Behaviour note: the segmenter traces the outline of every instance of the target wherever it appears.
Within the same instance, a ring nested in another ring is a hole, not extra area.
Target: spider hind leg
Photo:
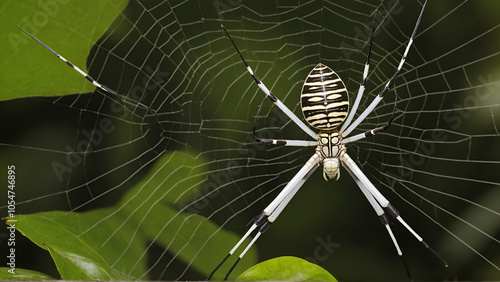
[[[257,233],[251,241],[241,253],[236,261],[225,276],[224,280],[226,280],[239,262],[250,248],[267,228],[274,222],[300,188],[315,170],[322,159],[321,155],[316,152],[282,190],[279,194],[264,210],[255,220],[251,227],[249,229],[236,245],[231,249],[229,253],[217,267],[211,273],[207,280],[211,279],[215,273],[231,255],[235,253],[242,243],[257,229]]]

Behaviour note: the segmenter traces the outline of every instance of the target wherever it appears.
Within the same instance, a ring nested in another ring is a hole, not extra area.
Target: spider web
[[[370,71],[360,110],[366,108],[396,70],[423,1],[391,1],[368,3],[357,1],[246,1],[237,0],[191,1],[142,1],[131,1],[91,50],[86,64],[90,74],[128,99],[111,96],[100,91],[54,98],[33,98],[2,102],[2,109],[15,108],[17,112],[2,110],[2,120],[20,117],[15,125],[3,121],[0,142],[2,162],[12,163],[30,175],[21,180],[25,189],[17,195],[17,211],[23,214],[56,210],[83,212],[118,206],[115,212],[86,228],[82,234],[98,230],[109,218],[122,217],[119,227],[105,236],[103,245],[121,233],[123,244],[122,256],[112,259],[110,265],[119,265],[142,230],[150,231],[144,248],[133,269],[115,269],[142,279],[204,279],[236,242],[217,242],[218,235],[230,231],[241,237],[259,212],[272,200],[314,152],[313,148],[289,148],[266,146],[256,143],[251,136],[253,120],[264,94],[258,89],[219,26],[223,23],[258,76],[297,116],[302,117],[298,96],[307,73],[319,62],[332,67],[343,79],[353,101],[360,82],[368,50],[368,40],[374,20],[375,26]],[[386,132],[348,145],[346,150],[380,191],[397,207],[405,219],[450,265],[446,269],[403,228],[392,224],[414,277],[420,280],[492,280],[500,278],[500,179],[497,172],[500,167],[500,106],[498,65],[500,32],[496,1],[470,2],[430,1],[406,63],[395,84],[398,100],[394,121]],[[258,261],[284,255],[298,256],[317,263],[341,280],[368,279],[386,280],[405,279],[405,274],[386,232],[348,174],[342,169],[340,181],[325,182],[320,172],[314,173],[282,215],[257,243]],[[308,139],[304,134],[267,100],[262,110],[257,135],[264,138]],[[388,122],[394,105],[394,91],[389,92],[379,106],[352,134],[364,132]],[[149,219],[163,215],[155,228],[147,227]],[[47,269],[26,259],[26,268]],[[182,228],[190,224],[199,226],[190,234]],[[22,246],[32,253],[34,246],[27,242]],[[56,50],[58,42],[45,42]],[[137,105],[139,101],[154,110],[149,110]],[[201,221],[213,224],[205,230]],[[256,253],[250,253],[248,261],[255,260]]]

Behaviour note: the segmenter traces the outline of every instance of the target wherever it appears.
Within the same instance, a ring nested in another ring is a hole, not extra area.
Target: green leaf
[[[47,247],[50,253],[53,258],[60,273],[63,278],[69,277],[73,280],[109,280],[115,278],[113,275],[107,273],[112,271],[109,266],[102,261],[94,261],[88,257],[81,256],[74,251],[67,251],[49,246]]]
[[[124,248],[123,243],[112,241],[104,246],[101,242],[107,239],[108,234],[119,228],[121,223],[112,218],[104,221],[96,228],[89,229],[97,220],[105,218],[113,210],[109,209],[102,209],[84,213],[62,212],[46,212],[29,215],[18,215],[14,217],[16,229],[39,246],[49,251],[58,269],[62,279],[69,280],[102,279],[106,280],[113,279],[131,280],[133,276],[117,272],[110,263],[122,252],[115,247]],[[119,266],[125,266],[136,262],[135,258],[127,258],[118,262]],[[136,253],[140,253],[142,249],[138,242],[131,242],[130,249]],[[120,232],[128,232],[125,226]],[[139,272],[145,269],[139,267]]]
[[[121,199],[123,204],[134,198],[148,199],[152,203],[160,199],[164,202],[175,204],[180,204],[197,197],[201,197],[203,193],[202,188],[206,175],[206,170],[205,165],[209,162],[207,160],[188,152],[176,151],[165,155],[159,160],[155,164],[148,175]]]
[[[13,270],[9,267],[0,267],[0,279],[3,280],[57,280],[51,276],[37,271],[24,269],[16,268]]]
[[[285,257],[281,257],[268,260],[258,264],[245,271],[237,280],[278,280],[301,281],[337,281],[331,274],[321,267],[302,259],[294,257],[287,256]]]
[[[210,274],[217,264],[226,256],[229,249],[239,241],[240,235],[225,231],[208,219],[195,214],[198,208],[206,204],[208,200],[204,194],[212,192],[207,187],[213,187],[207,183],[207,160],[187,152],[176,151],[165,155],[156,163],[150,174],[145,177],[143,182],[139,183],[122,198],[120,211],[130,216],[131,225],[136,225],[141,234],[150,240],[159,243],[164,247],[168,248],[170,254],[195,268],[206,277]],[[240,264],[235,268],[234,273],[240,273],[255,263],[257,258],[256,249],[251,249]],[[216,279],[223,278],[231,265],[224,265],[213,278]]]
[[[185,152],[172,152],[161,157],[144,180],[128,191],[116,206],[82,213],[68,212],[46,212],[29,215],[18,215],[14,217],[16,229],[39,246],[49,251],[63,279],[68,280],[120,280],[145,279],[147,256],[152,241],[162,246],[174,257],[198,270],[203,276],[208,276],[220,259],[224,258],[229,248],[239,240],[240,236],[224,230],[208,219],[198,215],[188,213],[190,206],[180,210],[178,204],[185,203],[188,198],[195,202],[197,196],[201,197],[201,188],[206,178],[206,161]],[[256,252],[252,248],[241,263],[234,271],[238,274],[256,262]],[[216,279],[228,271],[229,265],[221,269]]]
[[[131,280],[135,278],[123,273],[122,273],[111,267],[106,263],[101,256],[105,253],[99,254],[96,256],[88,255],[77,253],[72,250],[68,251],[48,246],[48,249],[55,262],[58,269],[63,279],[80,280]],[[96,260],[92,259],[96,258]]]
[[[61,1],[57,0],[49,1],[27,0],[22,1],[4,0],[0,2],[0,11],[2,15],[0,19],[0,37],[3,41],[0,45],[0,53],[3,57],[0,61],[0,101],[9,99],[33,96],[56,96],[74,93],[84,93],[93,91],[94,86],[83,77],[16,27],[16,24],[26,30],[86,72],[87,58],[90,50],[128,3],[128,0],[116,0],[102,1],[98,0],[76,1]]]

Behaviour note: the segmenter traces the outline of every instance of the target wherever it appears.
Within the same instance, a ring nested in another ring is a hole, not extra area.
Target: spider
[[[221,26],[245,65],[249,73],[266,96],[263,101],[268,98],[277,106],[297,125],[315,141],[262,139],[256,137],[255,129],[262,103],[256,115],[253,130],[254,137],[258,142],[275,145],[311,147],[316,146],[316,151],[279,194],[257,217],[249,229],[223,260],[213,271],[208,278],[209,280],[220,267],[239,247],[248,236],[258,229],[256,234],[248,245],[241,253],[224,278],[226,280],[236,265],[260,236],[276,219],[299,189],[321,163],[323,163],[323,175],[326,180],[331,179],[337,180],[340,176],[340,164],[344,167],[352,177],[379,217],[386,229],[394,245],[399,256],[403,259],[403,254],[389,225],[388,217],[385,213],[384,209],[393,217],[397,219],[414,237],[433,253],[447,266],[446,262],[403,220],[398,211],[376,188],[346,152],[345,144],[376,134],[388,128],[393,120],[397,101],[397,95],[394,109],[387,124],[369,131],[349,137],[348,136],[374,109],[384,97],[396,79],[405,61],[421,20],[427,0],[423,5],[413,31],[397,69],[381,91],[356,120],[352,121],[364,92],[369,69],[370,57],[374,27],[370,40],[370,45],[360,86],[353,107],[349,113],[349,102],[348,93],[342,80],[332,69],[325,65],[320,63],[314,67],[305,80],[301,94],[301,108],[305,119],[311,127],[320,130],[318,134],[309,128],[274,95],[255,74],[244,58],[225,27]],[[405,263],[407,274],[411,278],[409,271]],[[337,127],[343,123],[339,131]]]
[[[322,162],[323,166],[323,174],[325,179],[338,179],[340,175],[340,164],[344,167],[354,180],[377,214],[392,240],[399,256],[403,259],[403,254],[389,225],[389,221],[384,209],[395,218],[419,241],[443,262],[446,267],[446,262],[404,221],[395,207],[380,193],[346,152],[345,144],[370,136],[387,129],[393,120],[397,101],[397,95],[394,109],[387,124],[369,131],[349,137],[348,136],[375,108],[392,86],[405,62],[407,55],[412,44],[428,0],[425,0],[413,31],[397,69],[381,91],[364,111],[353,122],[353,119],[365,90],[365,85],[368,74],[371,49],[373,37],[373,29],[363,75],[354,105],[349,113],[349,100],[346,88],[340,77],[330,68],[323,64],[316,65],[307,77],[304,83],[301,95],[301,107],[304,116],[309,125],[319,130],[318,134],[313,131],[292,112],[266,87],[249,66],[226,29],[222,27],[252,77],[260,88],[266,95],[257,113],[254,123],[253,133],[256,140],[262,143],[276,145],[311,147],[316,146],[316,151],[279,194],[257,217],[250,228],[217,267],[213,270],[208,279],[210,279],[221,266],[258,227],[257,233],[241,253],[226,275],[225,280],[252,245],[279,215],[299,189]],[[261,107],[267,97],[277,106],[297,125],[315,141],[262,139],[257,138],[255,130]],[[137,101],[132,101],[128,98],[117,94],[114,90],[98,82],[38,39],[23,29],[16,26],[100,89],[122,100],[126,103],[143,108],[156,114],[153,109]],[[405,267],[409,276],[409,271],[405,262]],[[337,127],[343,123],[339,131]]]

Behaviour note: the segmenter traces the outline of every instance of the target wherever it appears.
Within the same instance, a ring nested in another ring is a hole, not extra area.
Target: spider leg
[[[258,139],[258,141],[262,143],[276,145],[295,146],[303,147],[318,146],[318,142],[316,141],[296,140],[291,140],[271,139]]]
[[[387,129],[391,124],[394,118],[395,113],[397,106],[397,94],[396,90],[394,90],[395,94],[395,101],[392,113],[390,118],[388,122],[384,125],[360,134],[355,135],[351,137],[346,138],[342,140],[342,143],[347,143],[356,141],[360,139],[365,138],[369,136],[374,135],[378,133]]]
[[[316,140],[318,135],[313,131],[306,125],[273,94],[256,75],[246,61],[239,50],[235,43],[232,39],[228,32],[223,25],[221,25],[222,29],[223,29],[241,58],[247,69],[247,70],[260,88],[273,103],[277,106],[293,121],[306,133]]]
[[[362,192],[369,202],[379,217],[382,223],[385,227],[395,247],[398,254],[401,258],[405,267],[407,274],[411,281],[412,281],[410,272],[404,259],[403,254],[389,224],[388,218],[380,205],[370,193],[363,182],[359,180],[359,179],[356,175],[352,173],[352,171],[347,168],[343,162],[344,166],[359,187]]]
[[[386,92],[388,92],[390,88],[396,79],[406,60],[407,55],[412,44],[422,17],[427,1],[426,0],[423,5],[419,16],[413,31],[399,65],[397,69],[391,78],[386,84],[379,94],[375,98],[371,103],[355,121],[349,126],[348,126],[346,130],[342,132],[342,137],[345,137],[363,121],[373,110],[379,103],[383,98]]]
[[[260,112],[261,109],[266,99],[266,97],[265,97],[262,102],[258,110],[254,121],[253,130],[253,135],[255,140],[262,143],[269,144],[277,145],[294,146],[308,147],[309,146],[317,146],[319,142],[315,141],[293,140],[268,139],[262,139],[257,137],[256,133],[256,129]]]
[[[222,265],[239,247],[249,235],[258,228],[256,235],[241,253],[224,278],[226,280],[237,264],[255,242],[261,235],[279,215],[299,189],[315,170],[322,159],[321,155],[317,151],[290,181],[280,193],[264,210],[255,220],[251,227],[249,229],[223,260],[211,273],[207,280],[211,279],[214,274]]]
[[[402,256],[402,252],[392,231],[388,223],[388,219],[381,206],[380,205],[370,193],[366,187],[366,186],[356,175],[352,173],[352,171],[347,168],[346,169],[354,180],[377,214],[380,217],[381,221],[386,228],[393,242],[398,253],[398,255]],[[345,168],[345,164],[343,163],[343,164]]]
[[[376,188],[356,164],[348,154],[344,152],[340,158],[344,167],[348,170],[350,174],[355,176],[355,181],[360,182],[373,197],[380,206],[385,209],[390,215],[398,220],[413,236],[436,256],[440,260],[441,260],[445,267],[448,266],[445,260],[426,243],[403,219],[400,215],[398,211]]]
[[[319,167],[319,162],[323,159],[318,151],[315,155],[313,155],[306,165],[309,169],[304,177],[298,180],[297,185],[294,186],[283,198],[274,209],[273,202],[263,211],[269,213],[268,221],[274,222],[299,189],[316,169]],[[268,212],[271,211],[273,212]]]
[[[368,74],[370,62],[370,58],[372,47],[374,28],[375,30],[375,19],[373,25],[371,35],[369,43],[369,49],[366,61],[364,68],[362,80],[361,79],[360,85],[356,98],[352,108],[346,120],[342,126],[340,132],[344,131],[351,122],[357,110],[364,92]]]
[[[128,98],[123,96],[118,95],[118,93],[107,86],[98,82],[89,75],[59,54],[34,36],[27,32],[27,31],[16,25],[19,29],[25,33],[37,42],[56,56],[67,64],[67,65],[75,70],[83,76],[95,86],[101,89],[106,92],[116,96],[123,100],[125,102],[131,104],[135,106],[138,105],[148,110],[154,111],[153,109],[141,103],[136,101],[132,102],[125,100]]]

